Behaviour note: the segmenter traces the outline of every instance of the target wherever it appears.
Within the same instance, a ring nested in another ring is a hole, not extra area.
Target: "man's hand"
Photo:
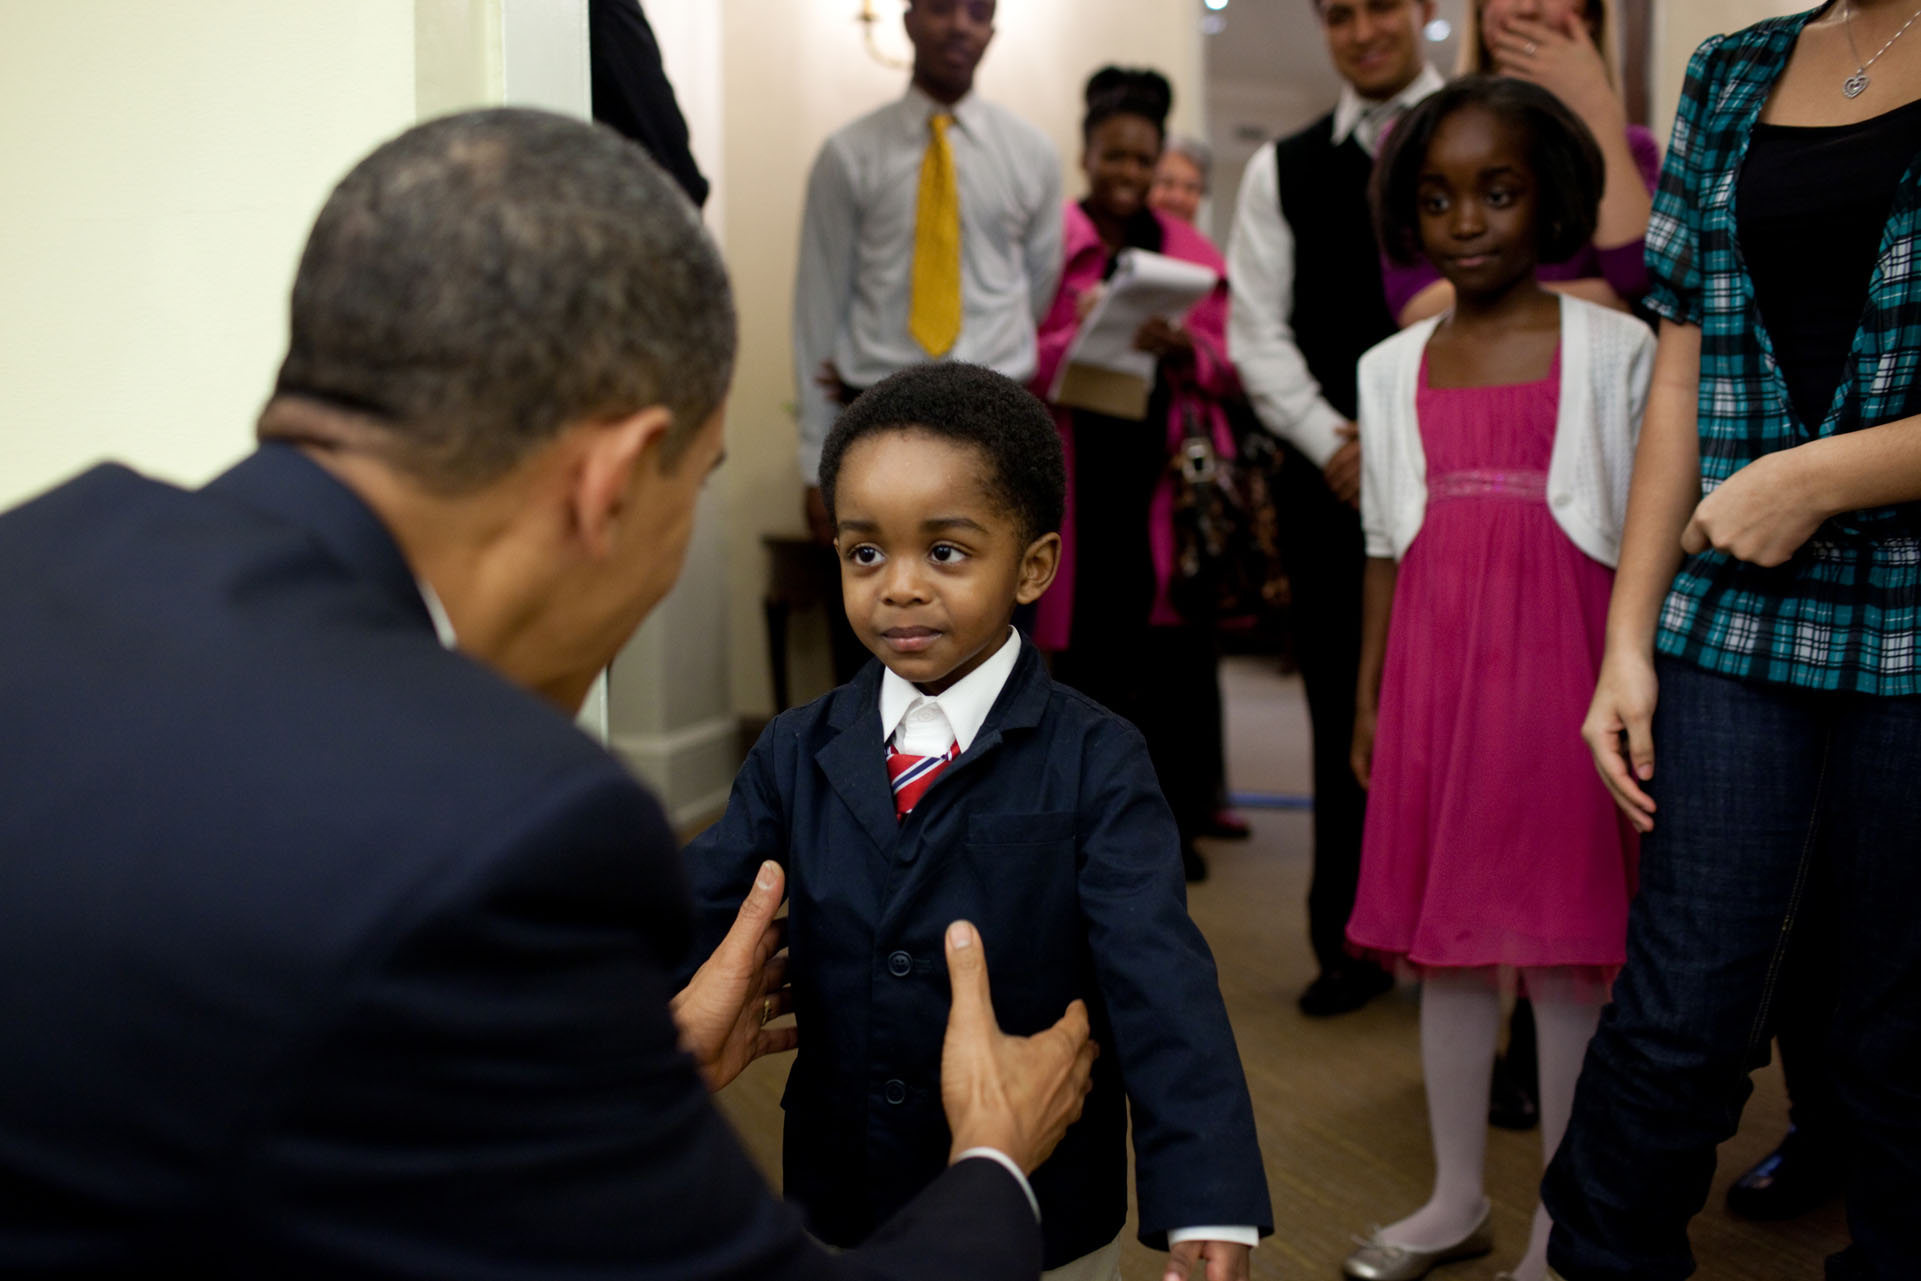
[[[1324,469],[1324,477],[1329,487],[1338,499],[1351,507],[1358,508],[1361,478],[1360,447],[1358,439],[1358,423],[1348,422],[1335,429],[1338,437],[1344,442],[1330,458]]]
[[[794,1025],[770,1026],[770,1021],[790,1012],[791,993],[785,982],[786,954],[781,950],[786,921],[774,919],[784,897],[784,873],[776,862],[764,863],[728,934],[670,1005],[683,1047],[694,1057],[710,1091],[719,1091],[760,1055],[794,1049],[799,1038]]]
[[[1682,535],[1682,550],[1693,555],[1712,547],[1742,561],[1769,568],[1787,562],[1833,512],[1823,510],[1805,483],[1803,445],[1792,449],[1765,454],[1741,468],[1700,501]]]
[[[1190,1239],[1171,1245],[1164,1281],[1249,1281],[1251,1247],[1237,1243],[1196,1239]]]
[[[950,1156],[978,1146],[1002,1151],[1029,1174],[1046,1159],[1081,1111],[1091,1085],[1091,1067],[1099,1048],[1091,1041],[1086,1005],[1077,999],[1054,1026],[1028,1038],[1003,1034],[993,1012],[986,964],[977,930],[968,922],[956,921],[947,929],[945,949],[952,990],[952,1004],[942,1052],[941,1093],[953,1141]]]
[[[1581,731],[1603,780],[1615,802],[1639,833],[1651,832],[1656,804],[1641,785],[1652,778],[1655,764],[1651,736],[1651,721],[1658,693],[1657,675],[1646,656],[1625,654],[1611,648],[1604,657],[1592,702]]]

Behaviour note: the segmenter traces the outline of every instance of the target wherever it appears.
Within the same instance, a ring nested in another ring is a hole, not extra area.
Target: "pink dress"
[[[1612,570],[1578,550],[1554,520],[1544,497],[1558,404],[1559,353],[1548,379],[1526,384],[1455,389],[1429,389],[1424,355],[1416,402],[1429,492],[1423,524],[1400,564],[1385,658],[1358,893],[1347,937],[1362,953],[1414,967],[1565,967],[1605,983],[1621,965],[1637,849],[1634,834],[1609,799],[1579,733],[1601,659]]]

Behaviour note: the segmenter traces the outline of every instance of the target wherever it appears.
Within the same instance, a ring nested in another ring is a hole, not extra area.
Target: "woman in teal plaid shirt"
[[[1549,1258],[1567,1281],[1682,1278],[1694,1269],[1685,1227],[1708,1193],[1717,1143],[1735,1132],[1752,1067],[1766,1060],[1780,962],[1811,877],[1834,886],[1842,982],[1829,1039],[1830,1062],[1857,1148],[1848,1194],[1853,1246],[1829,1262],[1830,1279],[1921,1276],[1921,1251],[1909,1223],[1921,1196],[1921,939],[1912,919],[1921,890],[1921,512],[1921,29],[1902,38],[1918,0],[1837,0],[1818,10],[1709,40],[1691,62],[1647,237],[1651,308],[1663,318],[1653,386],[1640,442],[1601,675],[1584,731],[1609,790],[1646,838],[1625,967],[1585,1065],[1571,1125],[1544,1188],[1556,1229]]]

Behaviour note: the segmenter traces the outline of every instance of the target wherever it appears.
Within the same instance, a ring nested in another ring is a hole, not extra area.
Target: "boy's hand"
[[[791,991],[785,980],[787,958],[782,949],[786,921],[774,918],[784,897],[784,874],[778,863],[764,863],[728,934],[670,1005],[683,1048],[693,1056],[711,1093],[725,1087],[751,1062],[762,1055],[794,1049],[799,1039],[794,1025],[771,1027],[769,1021],[790,1012]]]
[[[1238,1243],[1197,1239],[1188,1239],[1171,1246],[1163,1281],[1246,1281],[1250,1275],[1251,1247]]]
[[[942,1052],[940,1093],[952,1136],[950,1156],[975,1147],[989,1147],[1005,1154],[1029,1174],[1045,1160],[1081,1111],[1091,1085],[1091,1068],[1099,1047],[1092,1041],[1084,1002],[1072,1001],[1059,1023],[1031,1037],[1012,1037],[1001,1032],[992,1008],[986,964],[977,930],[967,921],[956,921],[946,930],[945,949],[952,990],[952,1004]]]

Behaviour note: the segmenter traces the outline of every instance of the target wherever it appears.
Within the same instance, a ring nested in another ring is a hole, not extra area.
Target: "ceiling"
[[[1210,84],[1257,82],[1274,78],[1290,79],[1316,99],[1332,102],[1340,85],[1331,68],[1313,0],[1229,0],[1219,12],[1207,8],[1204,0],[1191,0],[1206,32],[1218,21],[1220,30],[1205,39],[1205,60]],[[1430,49],[1430,60],[1445,73],[1452,73],[1457,43],[1452,36]],[[1467,0],[1438,0],[1437,13],[1457,30]]]

